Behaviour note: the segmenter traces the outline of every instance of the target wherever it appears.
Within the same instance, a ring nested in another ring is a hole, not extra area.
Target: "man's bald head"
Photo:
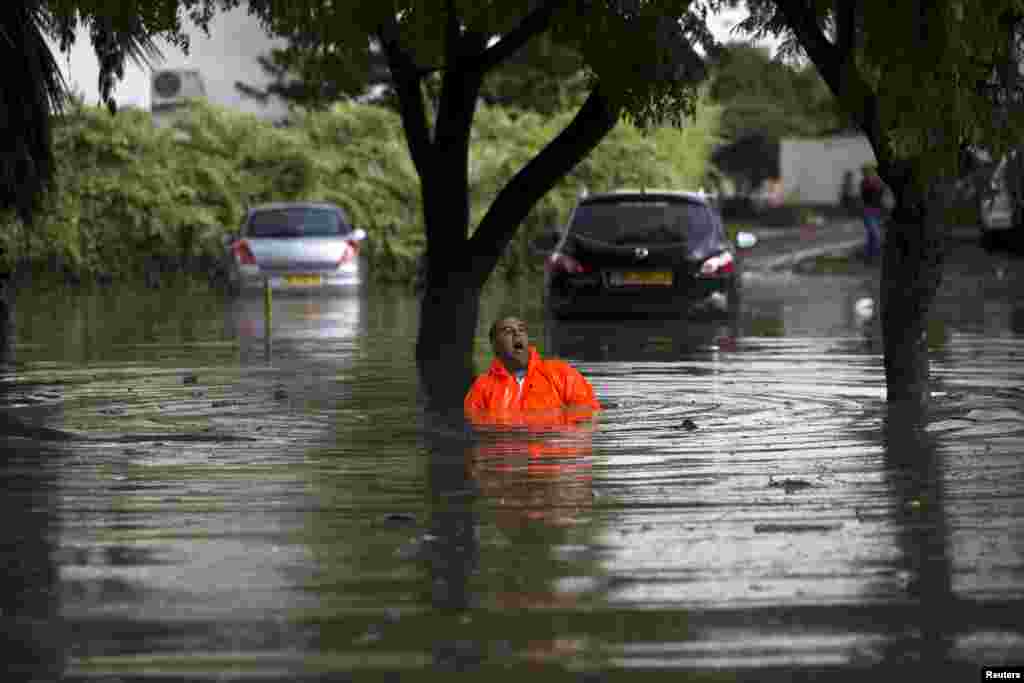
[[[489,333],[489,337],[495,354],[505,365],[507,369],[511,372],[521,369],[525,370],[528,365],[529,355],[528,335],[526,323],[516,316],[507,316],[498,319],[492,325]]]

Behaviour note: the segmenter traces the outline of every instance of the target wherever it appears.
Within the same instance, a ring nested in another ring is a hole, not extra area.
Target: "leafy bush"
[[[279,200],[310,199],[337,202],[369,236],[365,249],[376,280],[412,283],[424,242],[418,179],[408,155],[398,115],[375,105],[340,103],[323,112],[297,112],[290,127],[276,127],[256,117],[196,101],[169,127],[155,127],[148,112],[128,109],[112,117],[105,110],[77,103],[56,125],[54,147],[59,166],[55,190],[35,226],[28,230],[11,214],[0,216],[0,259],[7,268],[19,265],[59,272],[74,280],[102,275],[120,278],[138,277],[148,268],[198,270],[215,266],[222,248],[222,236],[236,227],[247,204]],[[628,124],[619,125],[599,147],[534,208],[498,267],[508,277],[537,268],[527,244],[534,237],[565,220],[580,191],[633,187],[695,188],[703,181],[715,135],[717,108],[707,106],[694,124],[684,129],[660,129],[646,136]],[[532,113],[483,105],[477,116],[471,152],[471,214],[475,225],[501,187],[571,119],[571,111],[546,119]]]

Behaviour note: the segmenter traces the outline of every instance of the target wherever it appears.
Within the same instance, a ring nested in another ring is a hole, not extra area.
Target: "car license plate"
[[[610,274],[610,284],[613,286],[671,286],[673,282],[672,271],[615,271]]]
[[[299,275],[286,275],[285,280],[286,284],[290,286],[316,286],[321,284],[321,276],[318,274],[301,274]]]

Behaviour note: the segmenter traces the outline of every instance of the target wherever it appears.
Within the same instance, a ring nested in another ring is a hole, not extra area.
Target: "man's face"
[[[508,317],[497,322],[494,327],[493,342],[494,351],[497,357],[502,360],[508,370],[513,371],[527,368],[529,359],[529,352],[527,330],[526,324],[520,319],[513,317]]]

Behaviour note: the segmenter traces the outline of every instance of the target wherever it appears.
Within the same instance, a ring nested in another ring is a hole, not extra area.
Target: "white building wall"
[[[849,170],[852,174],[853,188],[856,194],[862,176],[861,168],[865,163],[876,164],[875,156],[866,138],[862,136],[833,136],[835,137],[809,139],[789,138],[780,140],[780,169],[784,201],[798,203],[838,204],[844,173]]]
[[[164,57],[152,64],[153,69],[193,69],[199,72],[204,82],[208,99],[217,104],[272,120],[278,120],[287,116],[287,106],[274,97],[265,104],[242,96],[234,87],[235,80],[262,88],[271,81],[256,61],[259,56],[285,44],[282,40],[268,35],[257,18],[248,14],[247,3],[230,11],[217,13],[211,22],[208,36],[186,19],[183,23],[191,44],[188,54],[162,40],[156,41]],[[67,81],[83,94],[88,104],[99,104],[98,85],[99,66],[87,33],[80,29],[70,53],[66,56],[59,53],[55,44],[51,45]],[[151,69],[130,61],[126,64],[125,78],[114,87],[114,97],[120,107],[132,106],[149,109],[151,105]]]

